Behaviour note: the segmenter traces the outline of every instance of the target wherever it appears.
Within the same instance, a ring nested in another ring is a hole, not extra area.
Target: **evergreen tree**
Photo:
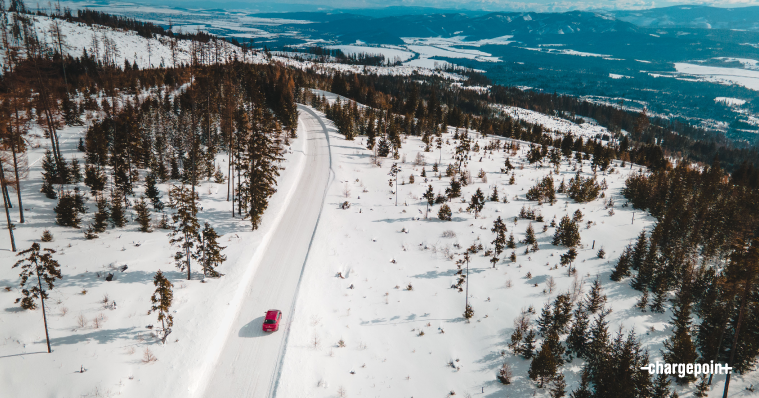
[[[631,259],[633,252],[632,247],[628,245],[623,251],[618,260],[614,270],[609,278],[614,281],[620,281],[624,277],[630,275]]]
[[[107,199],[104,197],[100,197],[97,201],[97,207],[98,209],[94,216],[94,222],[92,226],[93,230],[98,233],[105,232],[111,215],[110,212],[110,206]]]
[[[149,315],[154,312],[158,312],[158,321],[160,321],[162,325],[163,339],[164,342],[170,332],[173,325],[173,317],[170,311],[173,300],[173,285],[163,274],[160,270],[155,274],[154,281],[154,285],[156,289],[151,297],[151,308],[148,312]]]
[[[645,230],[639,234],[639,235],[633,250],[631,254],[630,261],[630,267],[634,270],[639,270],[643,262],[648,251],[648,245]]]
[[[570,394],[570,398],[591,398],[594,396],[590,390],[590,376],[588,370],[583,370],[581,377],[581,382],[579,387]]]
[[[553,203],[555,199],[554,181],[550,176],[546,176],[543,180],[539,182],[528,190],[526,197],[529,200]]]
[[[220,253],[225,247],[219,245],[218,240],[219,236],[209,223],[205,222],[202,232],[202,239],[199,247],[200,251],[199,255],[204,274],[205,276],[216,277],[223,276],[214,269],[226,261],[226,256]]]
[[[172,245],[176,244],[182,249],[176,252],[175,257],[177,268],[183,271],[187,269],[187,279],[191,280],[191,259],[198,256],[192,251],[200,241],[200,226],[197,219],[197,214],[199,210],[203,210],[197,204],[198,198],[197,194],[186,187],[173,186],[170,190],[169,195],[170,200],[169,205],[176,212],[172,215],[173,225],[173,229],[170,233],[171,238],[170,242]]]
[[[57,165],[52,153],[49,149],[45,151],[45,156],[42,161],[42,169],[43,183],[40,192],[45,193],[45,196],[50,199],[54,199],[58,196],[52,184],[59,184],[61,183]]]
[[[589,319],[588,312],[583,304],[584,303],[578,303],[577,307],[574,313],[574,320],[566,341],[568,350],[573,353],[578,357],[584,357],[586,353],[588,344],[588,333]]]
[[[438,214],[438,218],[442,221],[451,221],[452,217],[452,212],[449,206],[445,204],[443,204],[440,208]]]
[[[496,235],[495,239],[491,242],[494,246],[494,254],[490,261],[493,265],[494,268],[497,263],[499,258],[505,247],[506,243],[506,239],[505,234],[507,230],[506,226],[500,216],[494,221],[493,228],[490,230]]]
[[[580,244],[581,240],[579,229],[576,221],[572,220],[567,216],[564,216],[561,220],[554,234],[552,244],[557,245],[561,245],[572,248]]]
[[[50,342],[46,317],[45,300],[49,297],[47,291],[54,289],[54,283],[56,279],[63,279],[58,262],[51,256],[56,252],[51,249],[41,249],[39,243],[33,243],[30,248],[17,254],[17,256],[28,256],[16,262],[12,268],[21,267],[20,280],[20,286],[23,297],[15,299],[16,304],[20,302],[22,308],[30,310],[36,309],[35,299],[39,299],[41,303],[47,343],[48,353],[51,352]],[[38,284],[33,284],[35,278]]]
[[[425,219],[427,216],[428,211],[429,213],[429,207],[433,205],[435,201],[435,195],[433,189],[431,185],[428,185],[428,189],[426,191],[422,196],[427,202],[427,209],[425,215]]]
[[[490,196],[489,200],[494,202],[498,202],[499,200],[499,195],[496,184],[495,186],[494,184],[493,191]]]
[[[691,311],[692,303],[689,288],[687,284],[683,284],[678,295],[676,302],[673,308],[673,317],[671,321],[674,327],[673,335],[664,342],[664,349],[662,353],[664,361],[668,363],[695,363],[698,358],[695,346],[692,341],[691,336]],[[688,374],[681,378],[679,374],[673,376],[678,383],[683,384],[687,384],[695,379],[694,375]]]
[[[507,248],[511,249],[515,249],[516,248],[516,244],[515,239],[513,233],[511,233],[508,240],[507,244]]]
[[[476,192],[471,196],[470,203],[467,209],[469,211],[474,211],[476,220],[478,215],[484,207],[485,201],[484,195],[480,188],[477,188]]]
[[[447,196],[449,200],[456,198],[461,196],[461,183],[457,180],[455,176],[453,176],[450,183],[450,186],[445,189],[446,196]]]
[[[56,214],[56,223],[62,226],[67,226],[77,228],[79,228],[81,221],[79,214],[79,210],[76,197],[70,192],[64,192],[59,199],[58,203],[54,210]]]
[[[69,180],[68,183],[77,183],[82,182],[82,178],[83,178],[78,160],[74,158],[71,163],[70,170],[68,173]]]
[[[544,341],[541,348],[532,361],[528,373],[531,380],[538,381],[538,387],[543,388],[555,375],[560,365],[557,347],[560,343],[556,334],[550,334]]]
[[[576,258],[577,256],[577,252],[575,248],[571,247],[567,252],[567,253],[560,255],[560,262],[562,266],[568,266],[572,264]]]
[[[563,374],[557,374],[552,380],[550,384],[549,391],[551,398],[561,398],[566,396],[566,383]]]
[[[140,226],[139,230],[142,232],[152,232],[150,211],[143,196],[142,198],[135,203],[134,208],[137,213],[136,219]]]
[[[595,314],[599,309],[603,308],[603,307],[607,300],[607,296],[603,294],[601,282],[598,276],[594,281],[591,289],[586,296],[585,301],[587,308],[588,312]]]
[[[536,344],[536,334],[534,329],[531,328],[525,333],[522,344],[518,348],[518,354],[522,356],[525,359],[532,359],[535,353]]]
[[[525,238],[522,242],[528,245],[533,245],[537,243],[537,239],[536,239],[533,227],[531,221],[527,228],[525,234]]]
[[[541,314],[536,322],[537,322],[538,326],[538,332],[540,336],[547,336],[549,332],[553,329],[553,315],[550,304],[546,303],[542,309]]]
[[[274,122],[269,114],[257,107],[251,118],[251,125],[249,129],[249,136],[246,143],[244,178],[242,185],[243,196],[249,201],[246,205],[253,230],[259,227],[264,212],[268,206],[269,199],[276,191],[276,179],[279,175],[279,169],[277,162],[282,159],[276,144],[270,137],[275,127]]]
[[[145,181],[146,185],[145,194],[151,201],[153,207],[155,211],[163,211],[164,205],[160,198],[161,198],[160,192],[156,186],[157,180],[157,176],[151,172],[146,175]]]
[[[658,374],[655,380],[653,388],[653,393],[652,398],[669,398],[670,394],[669,385],[670,387],[670,382],[667,375],[663,374]]]
[[[87,187],[89,187],[93,196],[104,190],[107,180],[105,173],[97,166],[89,164],[85,166],[85,173],[84,182]]]
[[[111,204],[111,209],[110,213],[111,223],[116,227],[124,227],[127,222],[125,215],[123,204],[123,198],[121,194],[117,191],[112,191]]]

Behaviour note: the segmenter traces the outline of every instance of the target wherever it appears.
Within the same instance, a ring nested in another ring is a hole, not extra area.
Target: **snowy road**
[[[321,211],[330,176],[331,161],[326,127],[317,114],[308,108],[299,105],[300,117],[307,134],[306,164],[298,185],[281,221],[275,230],[257,271],[246,293],[244,303],[240,309],[205,390],[204,397],[269,397],[274,394],[282,361],[296,296],[301,282],[301,277]],[[264,334],[261,329],[264,315],[268,309],[281,309],[284,316],[278,332]]]

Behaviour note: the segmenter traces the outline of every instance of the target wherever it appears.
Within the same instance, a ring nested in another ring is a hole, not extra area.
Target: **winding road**
[[[281,220],[276,227],[256,272],[245,294],[244,303],[239,311],[205,390],[204,397],[250,397],[254,398],[275,396],[296,300],[303,273],[331,178],[331,161],[327,128],[322,118],[309,108],[299,105],[299,117],[305,129],[307,143],[306,158],[303,173]],[[283,318],[278,332],[264,333],[261,329],[265,312],[270,309],[283,310]]]

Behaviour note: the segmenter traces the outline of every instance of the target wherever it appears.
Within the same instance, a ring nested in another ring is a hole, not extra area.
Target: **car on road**
[[[280,321],[282,317],[282,312],[278,310],[274,309],[272,310],[268,310],[265,317],[262,328],[264,332],[273,332],[278,330]]]

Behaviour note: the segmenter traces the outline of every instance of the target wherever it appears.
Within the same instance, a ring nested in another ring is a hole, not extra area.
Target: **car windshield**
[[[275,320],[273,319],[266,319],[264,322],[264,324],[274,324],[275,322]]]

